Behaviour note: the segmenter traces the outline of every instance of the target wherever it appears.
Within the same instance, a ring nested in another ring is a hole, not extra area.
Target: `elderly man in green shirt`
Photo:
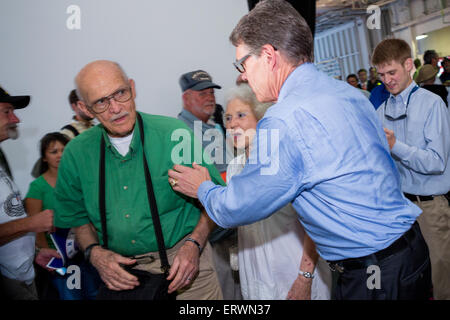
[[[178,119],[140,113],[145,138],[143,150],[134,99],[136,95],[134,80],[128,78],[117,63],[101,60],[90,63],[83,68],[76,77],[77,91],[81,100],[80,107],[86,114],[96,117],[100,124],[81,134],[67,145],[60,164],[55,193],[56,198],[55,225],[64,228],[75,227],[78,241],[87,258],[97,269],[107,288],[114,291],[131,290],[139,285],[138,279],[122,267],[136,264],[135,256],[147,254],[151,257],[146,265],[139,265],[138,269],[161,274],[157,242],[150,211],[144,172],[143,151],[145,153],[152,181],[168,259],[171,266],[168,278],[171,282],[168,292],[178,292],[177,299],[222,299],[222,294],[212,260],[210,245],[207,241],[208,234],[216,227],[194,200],[173,191],[168,182],[168,171],[173,165],[172,155],[179,145],[179,141],[172,141],[173,131],[181,129],[188,133],[190,150],[182,150],[198,160],[198,148],[194,148],[194,139],[192,131]],[[103,248],[102,227],[99,206],[99,171],[101,138],[104,142],[105,180],[105,197],[108,249]],[[214,166],[206,164],[216,183],[225,184]]]

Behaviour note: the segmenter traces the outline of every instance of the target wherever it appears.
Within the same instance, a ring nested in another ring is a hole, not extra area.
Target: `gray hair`
[[[248,47],[251,53],[259,55],[262,45],[269,44],[281,52],[291,64],[296,65],[302,62],[309,62],[313,61],[313,39],[311,31],[304,18],[285,0],[265,0],[258,3],[253,10],[243,17],[241,19],[230,35],[230,40],[235,47],[242,44]]]
[[[439,56],[435,50],[426,50],[423,56],[424,64],[431,64],[431,60],[434,58],[438,58]]]
[[[232,100],[237,99],[249,105],[257,120],[260,120],[264,115],[268,108],[273,104],[272,102],[266,103],[262,103],[258,101],[255,95],[250,86],[246,83],[242,83],[232,88],[226,93],[225,100],[226,107]]]

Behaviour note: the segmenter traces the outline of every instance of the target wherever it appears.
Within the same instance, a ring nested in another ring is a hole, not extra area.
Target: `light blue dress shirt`
[[[333,261],[348,258],[364,256],[386,248],[408,230],[421,212],[419,208],[403,197],[400,187],[400,177],[389,152],[387,141],[380,122],[371,103],[355,88],[342,81],[335,80],[320,72],[311,63],[300,65],[291,73],[283,85],[276,104],[272,106],[258,123],[257,132],[248,162],[241,173],[232,177],[227,187],[216,186],[210,181],[203,182],[198,191],[198,197],[211,218],[220,226],[227,227],[249,224],[267,217],[291,201],[307,233],[316,244],[318,252],[324,259]]]
[[[396,142],[391,152],[401,176],[402,190],[407,193],[418,195],[441,195],[447,193],[450,188],[450,123],[449,112],[441,98],[430,91],[420,88],[413,92],[412,91],[417,85],[414,81],[397,96],[390,95],[387,101],[378,108],[377,113],[385,128],[393,130],[396,137]],[[406,113],[406,118],[392,121],[384,116],[395,118]],[[411,92],[410,101],[406,109],[408,97]]]

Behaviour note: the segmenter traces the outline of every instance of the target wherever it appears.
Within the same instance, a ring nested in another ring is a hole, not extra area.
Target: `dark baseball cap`
[[[215,88],[220,89],[222,87],[212,82],[212,77],[206,72],[202,70],[197,70],[195,71],[189,72],[182,75],[179,80],[179,83],[183,92],[189,89],[193,90],[198,91],[209,88]]]
[[[0,102],[9,103],[13,105],[14,109],[20,109],[24,108],[29,104],[30,100],[30,96],[12,96],[7,92],[0,86]]]

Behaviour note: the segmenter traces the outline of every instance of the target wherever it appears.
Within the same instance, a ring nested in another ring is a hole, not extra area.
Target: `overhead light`
[[[416,36],[416,40],[420,40],[428,37],[428,35],[424,34],[422,35]]]

